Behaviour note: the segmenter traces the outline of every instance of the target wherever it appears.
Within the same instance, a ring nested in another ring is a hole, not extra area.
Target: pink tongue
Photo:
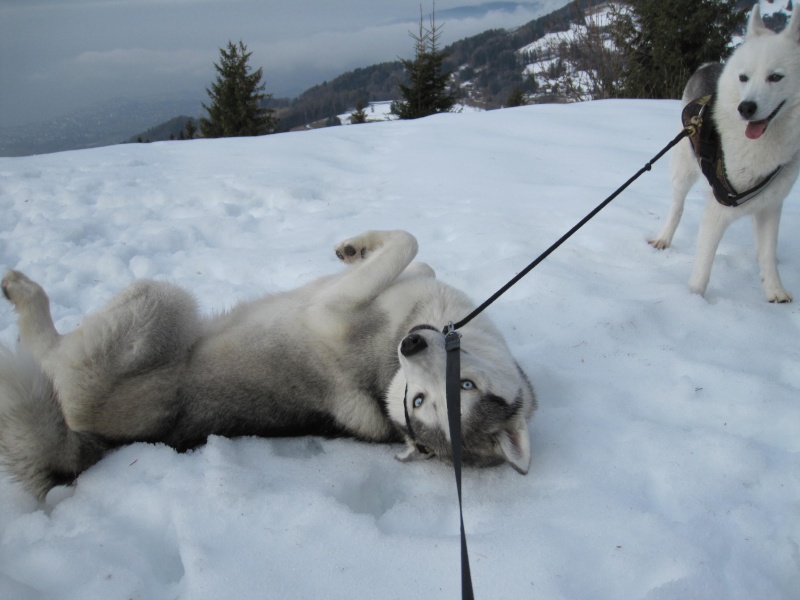
[[[755,122],[748,122],[745,133],[746,137],[750,139],[758,139],[765,131],[767,127],[767,121],[765,120]]]

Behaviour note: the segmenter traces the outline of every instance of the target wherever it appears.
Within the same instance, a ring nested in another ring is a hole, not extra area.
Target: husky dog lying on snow
[[[700,165],[705,164],[703,171],[712,183],[714,193],[709,195],[699,234],[696,257],[689,283],[692,292],[704,294],[708,284],[712,265],[720,240],[730,223],[746,214],[753,216],[757,252],[764,292],[769,302],[789,302],[793,298],[782,286],[777,267],[776,250],[782,205],[796,180],[800,169],[800,16],[795,8],[786,29],[777,35],[765,27],[757,3],[750,16],[745,42],[734,52],[724,67],[717,64],[705,64],[689,80],[683,96],[684,105],[700,99],[708,102],[711,108],[703,126],[720,144],[702,144],[707,150],[703,159],[696,160],[689,141],[681,142],[674,151],[671,166],[673,202],[667,221],[659,235],[650,241],[655,248],[663,249],[669,247],[681,217],[686,195],[701,173]]]
[[[223,315],[199,317],[193,298],[184,290],[165,282],[139,281],[122,292],[101,311],[88,316],[77,330],[62,336],[55,330],[45,290],[20,272],[10,271],[2,281],[2,291],[18,312],[21,351],[15,354],[0,346],[0,454],[6,468],[33,493],[42,498],[52,486],[69,483],[113,447],[137,441],[162,442],[182,451],[202,443],[212,434],[228,436],[345,435],[376,442],[406,441],[406,448],[397,458],[450,457],[445,391],[444,325],[472,311],[471,302],[460,292],[436,280],[432,270],[423,263],[411,263],[418,249],[414,236],[402,231],[370,231],[339,244],[335,253],[350,268],[288,292],[241,304]],[[534,391],[496,328],[484,317],[477,317],[463,330],[461,385],[463,462],[485,467],[507,462],[523,474],[529,469],[530,445],[527,423],[536,406]]]

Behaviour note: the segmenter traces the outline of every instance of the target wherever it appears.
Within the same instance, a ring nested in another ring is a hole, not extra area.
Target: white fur
[[[726,229],[733,221],[746,215],[752,215],[759,268],[765,296],[769,302],[790,302],[793,296],[783,287],[778,273],[776,251],[782,204],[792,188],[800,170],[800,44],[800,11],[795,10],[785,30],[776,35],[765,27],[757,4],[750,15],[745,42],[735,51],[726,64],[718,82],[713,117],[719,130],[728,178],[735,189],[742,191],[752,187],[782,164],[782,171],[759,195],[736,208],[720,205],[709,191],[698,237],[696,256],[688,287],[694,293],[705,294],[717,248]],[[669,248],[682,214],[686,196],[701,174],[688,139],[676,147],[671,160],[672,204],[668,218],[661,232],[649,242],[658,249]],[[768,117],[780,104],[784,104],[758,139],[745,137],[747,122],[738,112],[741,102],[754,102],[758,108],[748,121],[759,121]],[[684,103],[695,99],[684,96]]]
[[[468,314],[474,308],[463,294],[437,280],[430,266],[411,263],[417,251],[416,239],[404,231],[370,231],[340,243],[335,252],[349,267],[337,275],[321,278],[298,289],[239,305],[229,312],[211,317],[199,316],[193,297],[171,283],[138,281],[114,298],[103,311],[87,316],[80,328],[63,336],[54,329],[45,290],[21,273],[11,270],[2,281],[3,292],[19,313],[20,340],[27,353],[15,356],[0,347],[0,453],[8,469],[39,497],[56,484],[71,481],[112,447],[135,441],[161,441],[182,450],[203,442],[208,435],[349,435],[366,440],[384,442],[406,440],[409,448],[418,448],[407,427],[403,408],[406,385],[412,394],[425,393],[431,401],[413,416],[439,439],[448,435],[441,333],[430,331],[431,350],[412,359],[398,358],[398,347],[414,325],[426,324],[439,328]],[[477,317],[463,331],[463,371],[477,386],[462,393],[466,457],[478,466],[508,462],[520,472],[527,472],[531,454],[526,423],[536,406],[533,391],[499,333],[485,317]],[[435,454],[448,459],[447,447],[431,444]],[[404,452],[401,459],[413,458],[414,452]]]

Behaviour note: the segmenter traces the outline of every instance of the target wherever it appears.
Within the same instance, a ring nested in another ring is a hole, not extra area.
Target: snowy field
[[[464,472],[464,503],[477,599],[607,600],[797,599],[800,585],[800,304],[770,305],[762,297],[749,222],[737,222],[722,241],[706,299],[690,294],[687,288],[703,194],[693,190],[672,249],[659,253],[644,241],[660,229],[669,201],[666,158],[489,310],[538,391],[540,406],[531,423],[533,461],[527,477],[507,467]],[[232,306],[237,300],[289,288],[340,268],[331,248],[339,240],[369,228],[405,228],[419,237],[421,258],[479,302],[485,299],[629,177],[674,136],[680,106],[674,101],[609,101],[583,104],[536,106],[253,138],[124,146],[0,161],[0,264],[25,271],[49,290],[56,327],[65,332],[137,277],[165,278],[188,287],[208,311]],[[450,599],[459,597],[458,516],[452,469],[436,461],[402,464],[392,458],[400,447],[311,438],[214,440],[182,456],[161,445],[137,444],[118,450],[82,475],[73,488],[56,488],[42,505],[0,475],[0,599]],[[800,300],[800,206],[795,189],[784,212],[779,250],[784,285]],[[17,330],[11,308],[0,306],[0,341],[14,345]]]

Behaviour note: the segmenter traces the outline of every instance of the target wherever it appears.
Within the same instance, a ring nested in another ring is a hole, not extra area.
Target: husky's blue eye
[[[745,83],[749,81],[749,77],[748,76],[744,74],[740,74],[739,77],[739,81]]]
[[[776,83],[780,81],[784,78],[784,75],[777,73],[772,73],[767,77],[767,81],[771,83]]]
[[[424,400],[424,395],[421,394],[416,396],[413,400],[413,404],[414,408],[418,408],[423,404]]]
[[[475,389],[475,385],[471,380],[465,379],[461,381],[461,389],[466,390],[471,390]]]

